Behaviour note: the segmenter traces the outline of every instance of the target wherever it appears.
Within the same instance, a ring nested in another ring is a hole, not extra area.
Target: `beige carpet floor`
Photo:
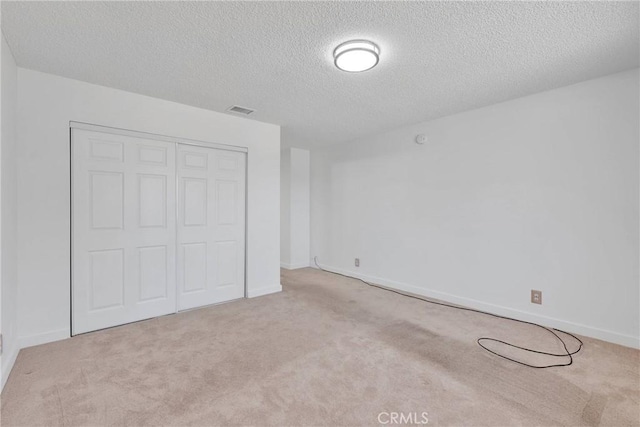
[[[475,341],[478,336],[491,336],[558,352],[562,347],[542,331],[529,326],[427,304],[312,269],[282,272],[283,293],[210,307],[92,333],[21,351],[1,398],[1,426],[70,425],[377,425],[379,413],[397,412],[420,417],[426,411],[429,425],[598,425],[619,426],[640,424],[640,351],[585,338],[585,347],[571,367],[533,370],[496,357],[482,350]],[[390,416],[383,414],[379,421],[387,422]]]

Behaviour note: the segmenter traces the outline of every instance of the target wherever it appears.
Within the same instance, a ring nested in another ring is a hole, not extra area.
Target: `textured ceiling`
[[[283,146],[311,147],[343,141],[632,68],[639,67],[639,4],[635,2],[528,2],[426,2],[96,2],[2,2],[2,29],[19,66],[222,112],[234,104],[257,109],[250,118],[282,125]],[[332,49],[338,44],[354,37],[374,40],[381,48],[381,63],[371,71],[359,74],[340,73],[332,63]]]

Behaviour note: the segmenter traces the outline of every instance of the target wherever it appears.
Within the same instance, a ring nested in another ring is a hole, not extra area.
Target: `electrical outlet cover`
[[[535,290],[531,290],[531,303],[538,304],[542,305],[542,291]]]

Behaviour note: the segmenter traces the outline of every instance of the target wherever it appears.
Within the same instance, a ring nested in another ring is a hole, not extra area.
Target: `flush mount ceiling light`
[[[333,53],[335,66],[343,71],[352,72],[361,72],[366,71],[376,66],[379,60],[379,49],[377,45],[372,42],[364,40],[353,40],[341,44],[335,48]]]

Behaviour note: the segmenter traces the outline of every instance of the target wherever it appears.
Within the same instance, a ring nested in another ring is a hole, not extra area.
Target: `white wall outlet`
[[[359,267],[360,263],[360,262],[359,258],[355,258],[355,266],[358,267]]]

